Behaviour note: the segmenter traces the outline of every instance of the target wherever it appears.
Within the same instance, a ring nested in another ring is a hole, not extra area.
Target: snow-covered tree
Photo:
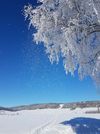
[[[37,33],[36,31],[33,35],[35,40],[38,45],[39,42],[43,42],[46,49],[46,52],[52,64],[55,60],[58,64],[60,56],[62,57],[63,61],[63,63],[66,73],[70,73],[69,72],[73,75],[76,70],[77,70],[80,77],[82,80],[85,76],[89,76],[96,81],[96,83],[100,84],[100,0],[38,0],[38,2],[40,2],[39,6],[33,7],[31,5],[25,6],[24,13],[25,11],[25,17],[30,21],[30,25],[31,25],[36,28]]]

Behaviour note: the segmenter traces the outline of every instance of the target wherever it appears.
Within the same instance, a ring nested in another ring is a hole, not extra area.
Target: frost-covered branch
[[[25,17],[29,19],[31,25],[36,28],[37,32],[35,33],[34,34],[34,39],[36,43],[40,42],[44,42],[44,46],[46,47],[46,52],[51,62],[59,62],[59,56],[62,56],[64,68],[65,68],[66,73],[69,73],[74,74],[75,71],[78,70],[79,75],[81,79],[85,77],[85,76],[89,76],[93,78],[96,82],[100,84],[100,0],[40,0],[37,2],[41,2],[42,3],[38,6],[33,8],[31,5],[25,7],[24,12],[25,10]]]
[[[92,34],[94,32],[100,32],[100,24],[95,24],[93,25],[88,27],[87,31],[88,35]]]

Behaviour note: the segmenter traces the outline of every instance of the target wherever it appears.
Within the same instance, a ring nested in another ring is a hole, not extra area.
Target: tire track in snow
[[[59,124],[57,120],[59,115],[60,114],[55,113],[55,117],[54,115],[55,118],[43,125],[38,128],[37,128],[30,133],[32,134],[75,134],[70,126],[66,126]],[[61,105],[60,110],[62,107]]]
[[[30,134],[42,134],[42,132],[52,123],[50,122],[47,123],[42,126],[40,126],[40,127],[33,130],[32,131]]]
[[[46,134],[43,132],[47,131],[54,126],[55,123],[56,125],[56,121],[58,117],[58,114],[56,112],[54,116],[55,118],[43,125],[38,128],[37,128],[33,130],[32,130],[30,134]]]
[[[50,125],[48,124],[45,125],[37,129],[32,133],[30,134],[75,134],[70,126],[66,126],[59,124],[57,124],[51,127],[51,123]]]

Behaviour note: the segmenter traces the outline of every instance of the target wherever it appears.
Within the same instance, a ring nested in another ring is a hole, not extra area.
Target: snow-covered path
[[[47,125],[42,126],[39,128],[38,128],[31,132],[31,134],[75,134],[72,129],[71,126],[66,126],[59,124],[53,126],[52,123]]]
[[[63,119],[65,112],[67,116],[67,113],[72,112],[67,109],[66,110],[62,110],[61,111],[62,105],[60,109],[52,110],[54,111],[50,110],[52,112],[53,118],[52,119],[47,121],[44,125],[40,125],[42,126],[36,128],[32,130],[31,134],[74,134],[73,130],[72,130],[71,126],[65,126],[59,123],[65,119]]]
[[[75,133],[71,127],[72,126],[67,125],[67,126],[60,123],[62,122],[79,117],[88,117],[100,119],[100,114],[85,114],[85,111],[94,109],[92,108],[71,110],[67,109],[63,109],[59,108],[61,109],[52,109],[30,110],[29,112],[29,110],[17,112],[4,112],[0,113],[0,134],[75,134]]]

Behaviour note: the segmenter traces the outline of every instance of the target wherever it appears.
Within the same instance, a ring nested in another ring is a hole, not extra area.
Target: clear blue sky
[[[98,91],[90,78],[87,78],[82,81],[80,81],[76,73],[75,77],[70,76],[70,74],[66,76],[65,72],[63,68],[62,61],[57,65],[55,64],[51,65],[47,56],[45,53],[45,49],[44,49],[43,45],[36,45],[32,41],[32,35],[33,29],[29,30],[28,29],[28,22],[25,22],[24,17],[22,14],[23,7],[29,3],[36,5],[36,0],[0,0],[0,105],[3,106],[10,106],[26,104],[38,103],[59,102],[71,102],[75,101],[94,100],[100,100],[100,91]]]

